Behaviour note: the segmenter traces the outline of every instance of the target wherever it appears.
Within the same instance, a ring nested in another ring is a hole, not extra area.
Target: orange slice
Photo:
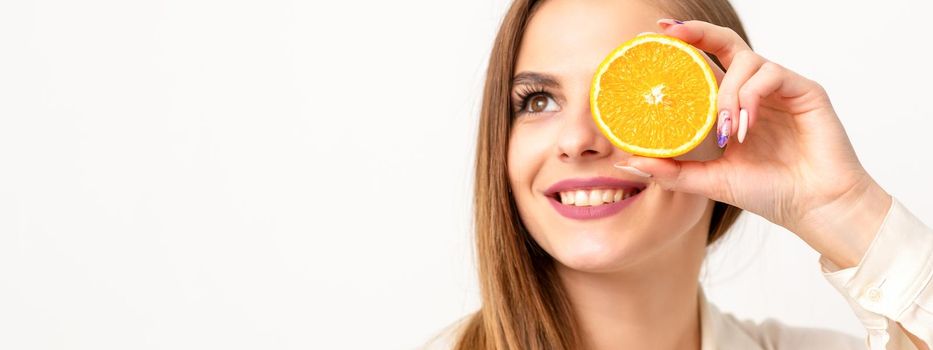
[[[593,78],[590,94],[590,104],[593,117],[600,130],[615,146],[629,153],[643,156],[663,158],[673,157],[686,153],[701,143],[716,122],[717,81],[713,71],[700,51],[679,39],[660,34],[642,34],[619,46],[600,64]]]

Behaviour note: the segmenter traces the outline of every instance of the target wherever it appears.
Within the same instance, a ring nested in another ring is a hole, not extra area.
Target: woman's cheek
[[[535,178],[540,172],[548,157],[556,136],[546,125],[539,123],[537,124],[518,124],[513,126],[510,137],[507,159],[508,171],[513,190],[530,188]]]

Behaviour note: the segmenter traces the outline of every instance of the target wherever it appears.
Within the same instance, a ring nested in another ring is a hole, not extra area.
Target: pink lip
[[[647,185],[643,183],[628,181],[605,177],[596,177],[598,178],[580,179],[571,179],[560,181],[549,188],[546,193],[546,197],[558,213],[570,219],[585,220],[597,219],[613,215],[619,212],[628,206],[640,197]],[[608,203],[596,206],[583,206],[565,205],[555,198],[556,193],[563,191],[582,188],[588,189],[609,188],[622,188],[626,190],[638,189],[642,191],[621,201],[612,203]]]

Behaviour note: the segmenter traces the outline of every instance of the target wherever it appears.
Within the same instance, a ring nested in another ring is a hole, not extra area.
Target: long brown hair
[[[484,89],[478,132],[474,194],[474,223],[479,282],[482,301],[481,309],[470,317],[455,348],[460,350],[527,349],[578,349],[582,344],[570,304],[557,276],[553,260],[531,237],[522,224],[509,186],[506,158],[512,119],[509,98],[516,54],[529,17],[541,2],[537,0],[515,0],[502,21],[491,52]],[[728,0],[697,0],[681,1],[663,0],[655,4],[677,19],[696,19],[732,28],[748,42],[740,20]],[[715,202],[706,244],[714,243],[734,222],[742,210],[725,203]],[[712,57],[716,64],[723,68],[719,61]]]

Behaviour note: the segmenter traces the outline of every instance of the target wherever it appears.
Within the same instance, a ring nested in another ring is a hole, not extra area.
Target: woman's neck
[[[689,239],[685,237],[640,262],[621,271],[609,273],[594,273],[579,271],[557,264],[558,272],[574,310],[581,332],[587,350],[630,349],[652,349],[665,350],[700,349],[701,340],[697,277],[705,254],[705,231],[701,233],[688,233]]]

